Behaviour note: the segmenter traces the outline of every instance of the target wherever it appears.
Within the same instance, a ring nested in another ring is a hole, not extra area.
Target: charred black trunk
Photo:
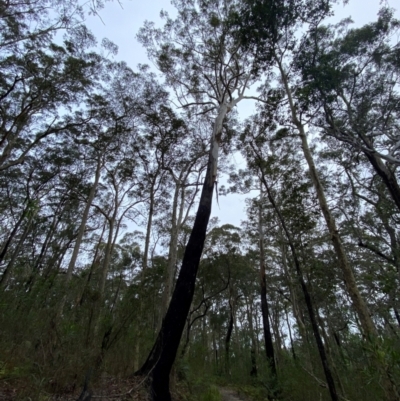
[[[230,342],[232,334],[234,322],[234,318],[233,307],[231,300],[229,301],[230,309],[230,316],[227,333],[225,339],[225,370],[227,374],[230,374]]]
[[[256,352],[253,346],[250,352],[251,362],[251,367],[250,376],[253,377],[257,377],[258,373],[256,357]]]
[[[276,376],[276,366],[275,359],[274,350],[271,332],[271,328],[269,322],[269,308],[267,300],[266,281],[265,274],[265,270],[263,275],[261,273],[261,305],[263,326],[265,346],[267,359],[273,375]]]
[[[169,389],[169,375],[176,356],[182,334],[193,297],[197,272],[204,245],[208,223],[211,212],[212,199],[214,183],[212,173],[212,157],[210,153],[210,157],[196,217],[190,237],[186,247],[180,271],[168,310],[162,324],[162,326],[152,350],[146,362],[136,374],[147,374],[151,371],[151,377],[152,381],[151,385],[152,399],[155,401],[171,401]]]
[[[385,166],[380,158],[375,155],[368,152],[364,152],[366,156],[372,165],[377,174],[379,175],[386,186],[394,201],[398,209],[400,210],[400,188],[393,172],[389,168]]]
[[[400,327],[400,315],[397,309],[395,308],[393,308],[397,322],[399,327]]]
[[[276,377],[276,367],[273,343],[272,338],[271,329],[269,321],[269,308],[267,300],[266,275],[265,261],[264,242],[264,238],[262,222],[262,192],[261,181],[260,184],[260,195],[259,218],[259,239],[260,261],[260,290],[261,306],[265,347],[267,360],[273,376]]]

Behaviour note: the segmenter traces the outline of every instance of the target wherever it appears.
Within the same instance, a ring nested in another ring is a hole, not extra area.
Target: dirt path
[[[246,400],[238,395],[237,392],[231,389],[227,388],[221,388],[220,386],[219,390],[222,397],[222,401],[246,401]]]

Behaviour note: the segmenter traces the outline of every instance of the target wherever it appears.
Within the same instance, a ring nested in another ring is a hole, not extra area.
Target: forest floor
[[[238,392],[232,389],[219,387],[219,390],[222,397],[222,401],[249,401],[249,400],[244,398],[237,393]]]
[[[92,401],[133,401],[148,401],[148,389],[143,378],[137,377],[132,377],[128,379],[118,379],[110,376],[104,375],[92,386]],[[58,394],[51,394],[48,389],[42,389],[34,388],[21,381],[9,381],[5,380],[0,382],[0,401],[23,401],[27,400],[34,401],[41,400],[52,401],[77,401],[82,391],[82,388],[66,389],[63,391],[57,391]],[[234,389],[225,387],[218,387],[222,401],[250,401],[250,399],[241,395]],[[172,398],[176,401],[182,401],[188,399],[187,389],[177,385],[172,391]]]
[[[110,376],[104,375],[91,386],[92,392],[92,400],[107,401],[123,401],[127,400],[144,401],[148,401],[148,391],[143,379],[139,377],[134,377],[127,379],[121,379]],[[0,401],[23,401],[27,400],[34,401],[40,400],[53,401],[76,401],[82,392],[82,387],[59,389],[53,392],[50,388],[40,389],[29,386],[28,381],[16,380],[2,380],[0,383]]]

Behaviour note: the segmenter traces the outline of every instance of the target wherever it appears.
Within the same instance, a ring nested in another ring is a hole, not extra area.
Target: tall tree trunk
[[[154,205],[155,201],[154,192],[156,177],[154,177],[150,189],[150,197],[149,212],[146,230],[144,250],[142,261],[142,266],[140,287],[139,292],[139,315],[143,316],[144,307],[143,300],[143,290],[145,274],[146,270],[148,267],[148,257],[150,245],[150,241],[152,225],[153,218],[154,212]],[[143,327],[142,322],[138,322],[136,329],[135,358],[134,364],[135,368],[139,366],[139,360],[141,352],[141,335]]]
[[[293,354],[293,359],[295,360],[297,359],[294,347],[294,343],[293,340],[291,327],[290,323],[286,306],[285,307],[285,313],[286,321],[288,329],[290,341],[292,356]]]
[[[253,299],[250,295],[248,301],[246,297],[247,309],[247,316],[249,325],[249,329],[251,341],[250,357],[251,359],[251,367],[250,376],[255,377],[257,377],[257,367],[256,352],[257,346],[253,323]]]
[[[267,300],[266,273],[265,259],[264,242],[264,236],[262,222],[262,199],[263,201],[261,186],[262,183],[260,181],[260,192],[259,215],[259,220],[258,224],[259,236],[260,265],[260,290],[261,306],[263,327],[265,347],[267,360],[273,376],[277,374],[273,344],[270,324],[269,321],[269,308]]]
[[[376,328],[366,304],[359,290],[352,270],[347,258],[336,224],[336,222],[329,208],[322,185],[309,148],[303,124],[298,118],[287,76],[280,60],[276,58],[280,70],[283,83],[287,94],[292,115],[292,120],[298,130],[302,143],[303,151],[308,164],[311,178],[316,191],[319,203],[327,225],[338,261],[343,274],[344,283],[352,301],[352,305],[357,314],[362,331],[369,341],[375,341],[378,335]],[[377,155],[366,153],[366,155],[377,172],[382,178],[400,211],[400,189],[395,178]],[[380,361],[375,358],[375,365],[382,374],[384,391],[388,400],[392,401],[396,401],[400,399],[397,387],[390,374]],[[366,137],[362,135],[363,142],[368,141]]]
[[[313,332],[317,345],[327,384],[332,401],[338,401],[339,399],[332,373],[327,357],[324,345],[319,331],[315,313],[312,303],[311,297],[304,279],[299,259],[298,258],[297,253],[292,236],[286,225],[286,222],[277,205],[267,182],[262,171],[261,172],[261,179],[267,192],[268,198],[277,215],[283,230],[284,231],[290,247],[296,270],[297,275],[304,297],[312,327]]]
[[[40,269],[43,261],[47,253],[48,248],[50,242],[54,236],[54,234],[61,219],[61,214],[58,207],[55,213],[51,224],[41,248],[41,249],[34,266],[33,267],[30,276],[25,285],[26,292],[30,292],[34,285],[39,274]]]
[[[11,276],[11,273],[21,248],[30,230],[31,224],[31,219],[27,224],[16,246],[9,262],[1,277],[0,282],[0,289],[5,289]]]
[[[362,150],[377,174],[380,176],[383,182],[387,188],[399,211],[400,211],[400,187],[397,181],[395,173],[384,163],[382,159],[377,153],[373,151],[374,147],[370,139],[362,132],[353,126],[354,130],[357,134],[366,147],[372,151]],[[346,105],[349,118],[351,124],[353,124],[353,117],[350,103],[343,93],[340,96]],[[333,130],[337,132],[337,130],[333,117],[327,114],[327,119]]]
[[[282,229],[279,230],[280,236],[281,249],[282,259],[282,265],[286,276],[293,310],[293,314],[296,320],[301,338],[306,342],[308,342],[308,338],[306,328],[304,322],[304,314],[300,307],[297,294],[293,284],[294,284],[288,267],[287,252],[287,247],[284,241],[284,234],[282,233]]]
[[[216,181],[219,150],[223,122],[228,111],[228,107],[224,102],[220,107],[214,126],[207,169],[195,221],[185,251],[180,271],[168,310],[153,348],[147,360],[141,369],[139,373],[148,373],[153,367],[151,389],[153,401],[170,401],[169,382],[169,375],[176,356],[186,319],[193,297],[197,272],[204,245],[208,223],[211,212],[213,190]]]
[[[180,182],[181,176],[176,181],[176,185],[174,195],[172,208],[171,227],[169,248],[164,290],[162,300],[159,323],[159,327],[161,327],[162,321],[167,311],[170,299],[172,293],[175,269],[177,258],[177,251],[178,239],[180,224],[183,212],[184,202],[184,188]],[[181,193],[181,203],[178,205],[179,196],[180,191]],[[178,206],[180,209],[178,214]]]
[[[100,297],[102,300],[104,296],[105,286],[106,282],[110,263],[113,249],[114,237],[115,214],[108,220],[109,224],[109,228],[108,237],[104,253],[104,259],[102,265],[100,280],[99,287],[99,291]]]
[[[319,313],[319,309],[320,308],[316,307],[316,315],[317,319],[324,341],[328,359],[332,368],[333,373],[336,380],[339,385],[340,392],[341,396],[341,398],[347,399],[345,391],[339,374],[332,354],[331,347],[331,343],[330,338],[327,333],[325,327],[324,322],[321,317]]]
[[[143,263],[142,274],[147,269],[148,265],[148,258],[150,243],[150,239],[152,226],[152,222],[154,213],[154,207],[155,199],[154,192],[155,182],[156,178],[153,179],[150,189],[150,196],[149,211],[146,232],[144,249],[143,258]]]
[[[0,252],[0,264],[2,263],[5,257],[9,247],[16,234],[26,215],[28,210],[27,206],[22,212],[20,217],[7,239],[2,248]]]
[[[96,246],[94,255],[90,266],[90,270],[81,293],[77,300],[76,305],[82,306],[84,304],[87,291],[94,272],[95,272],[96,268],[100,265],[100,257],[99,252],[101,243],[102,243],[105,230],[107,223],[106,219],[103,225],[102,231]]]
[[[95,174],[95,179],[93,184],[90,190],[88,198],[83,212],[82,219],[80,224],[71,259],[68,266],[66,275],[65,280],[63,294],[60,302],[58,315],[61,316],[67,299],[68,290],[68,286],[72,278],[72,276],[79,253],[85,231],[89,215],[89,212],[93,202],[99,181],[100,177],[101,169],[101,156],[97,161],[96,169]]]
[[[309,173],[316,192],[321,210],[325,219],[339,264],[339,266],[343,274],[344,283],[352,301],[352,304],[359,318],[364,334],[368,337],[374,338],[377,334],[376,329],[367,306],[359,291],[353,272],[349,263],[334,218],[327,203],[324,190],[322,185],[310,150],[308,144],[304,126],[298,118],[287,76],[280,61],[278,60],[279,67],[289,103],[292,115],[292,120],[296,127],[301,139],[303,152],[309,168]]]
[[[79,253],[85,231],[89,215],[89,212],[93,202],[99,182],[102,164],[101,161],[101,157],[99,157],[96,167],[95,176],[94,182],[90,190],[89,195],[83,213],[82,218],[77,237],[74,247],[72,255],[67,270],[66,278],[65,280],[67,285],[69,283],[72,277],[73,272]]]
[[[229,319],[227,331],[225,338],[225,372],[228,376],[229,375],[231,374],[230,367],[230,343],[233,329],[234,325],[234,306],[233,304],[234,300],[230,296],[229,303]]]

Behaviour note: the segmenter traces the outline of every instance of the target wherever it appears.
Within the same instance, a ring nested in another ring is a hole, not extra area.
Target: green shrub
[[[203,393],[201,397],[201,401],[221,401],[222,398],[218,389],[215,385],[211,385],[207,388],[206,392]]]

